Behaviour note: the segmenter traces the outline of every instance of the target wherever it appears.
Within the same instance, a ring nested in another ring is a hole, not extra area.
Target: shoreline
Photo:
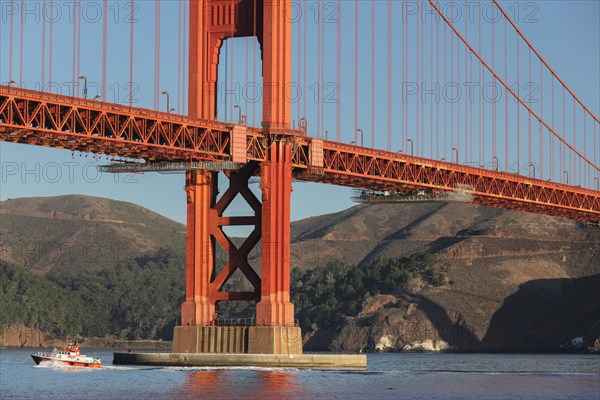
[[[577,349],[570,349],[568,350],[528,350],[524,351],[510,350],[501,351],[479,350],[481,351],[469,350],[439,351],[420,351],[380,352],[376,351],[370,352],[366,351],[360,354],[388,354],[392,355],[403,354],[421,354],[425,355],[458,354],[476,354],[499,355],[591,355],[600,356],[600,352],[587,349],[575,350]],[[138,342],[129,344],[124,341],[111,341],[115,343],[106,344],[77,342],[80,349],[99,350],[118,350],[136,352],[147,352],[172,353],[171,342],[149,341],[140,341],[149,343],[141,345]],[[59,345],[50,343],[44,346],[20,346],[0,345],[0,350],[35,350],[51,348],[58,348],[63,347],[66,342],[62,342]],[[320,351],[309,351],[302,353],[306,355],[325,354],[354,354],[346,352],[332,352],[325,350]],[[188,353],[191,354],[221,354],[219,353]],[[244,354],[242,353],[221,353],[224,354]],[[157,345],[148,342],[161,342]]]

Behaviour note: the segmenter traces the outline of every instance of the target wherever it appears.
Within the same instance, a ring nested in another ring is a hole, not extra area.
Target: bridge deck
[[[293,161],[295,179],[368,189],[405,191],[426,189],[435,192],[454,190],[458,187],[471,187],[474,203],[559,216],[589,222],[600,222],[600,192],[585,188],[531,178],[515,174],[468,166],[307,137],[297,130],[268,133],[256,128],[242,127],[216,121],[203,120],[144,109],[4,86],[0,86],[0,141],[22,143],[143,159],[149,162],[164,161],[231,161],[235,162],[264,161],[267,148],[273,140],[290,140],[295,143]]]

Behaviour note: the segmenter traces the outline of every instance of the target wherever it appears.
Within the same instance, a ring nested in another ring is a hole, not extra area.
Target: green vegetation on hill
[[[113,337],[130,340],[145,339],[169,339],[178,318],[184,294],[183,258],[163,249],[152,255],[140,257],[100,271],[77,270],[67,274],[61,269],[40,276],[4,262],[0,263],[0,281],[2,309],[0,324],[20,323],[43,330],[58,338],[74,336]],[[378,259],[368,264],[355,266],[339,263],[329,263],[327,267],[303,271],[295,268],[292,272],[292,300],[296,307],[296,314],[306,330],[313,322],[325,327],[339,323],[346,315],[356,316],[362,299],[371,295],[398,293],[409,279],[419,276],[435,285],[439,276],[432,269],[433,257],[424,253],[398,259]],[[253,304],[245,303],[223,304],[220,310],[224,317],[252,316]]]
[[[58,338],[80,335],[98,337],[111,336],[129,340],[169,338],[176,323],[184,293],[183,257],[162,249],[154,254],[119,263],[113,267],[94,272],[77,270],[67,273],[62,269],[38,277],[22,268],[2,263],[0,270],[1,304],[1,324],[18,323],[45,331]]]
[[[420,276],[430,284],[436,286],[442,285],[445,279],[443,273],[433,270],[434,256],[430,254],[416,254],[396,259],[377,259],[369,263],[357,265],[351,265],[334,262],[330,263],[324,268],[316,268],[308,270],[293,269],[292,274],[292,300],[296,308],[296,313],[303,329],[307,329],[313,322],[323,326],[331,326],[340,323],[345,315],[356,316],[360,309],[360,302],[366,297],[379,294],[398,294],[409,279]]]
[[[27,326],[34,327],[47,332],[51,332],[58,337],[67,337],[84,333],[84,318],[88,311],[87,306],[77,294],[66,289],[44,277],[37,276],[19,267],[0,261],[0,327],[13,323],[22,323]]]

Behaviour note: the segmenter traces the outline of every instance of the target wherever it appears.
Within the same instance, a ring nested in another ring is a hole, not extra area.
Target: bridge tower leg
[[[182,306],[182,313],[181,322],[182,326],[208,325],[212,320],[215,310],[215,305],[210,298],[210,283],[213,272],[213,240],[210,234],[212,230],[211,226],[210,210],[215,201],[216,193],[215,185],[216,181],[210,172],[196,171],[186,173],[187,213],[186,258],[186,298]]]
[[[256,307],[257,321],[256,334],[263,340],[258,340],[249,348],[255,353],[286,354],[302,354],[302,337],[300,328],[294,325],[294,307],[290,300],[290,200],[292,189],[291,145],[283,137],[273,142],[269,148],[266,162],[261,165],[262,212],[261,299]]]
[[[302,354],[302,341],[300,328],[294,326],[294,308],[290,301],[290,205],[292,175],[291,148],[286,131],[290,130],[291,104],[285,93],[291,81],[291,18],[285,14],[291,12],[292,0],[199,0],[190,2],[190,70],[189,105],[190,115],[205,119],[214,119],[216,115],[216,88],[219,53],[223,40],[231,37],[256,36],[261,44],[263,64],[263,129],[271,142],[266,161],[260,167],[261,187],[263,194],[262,206],[251,199],[247,185],[249,177],[259,166],[249,163],[240,174],[234,173],[229,190],[216,202],[217,187],[214,174],[198,171],[188,171],[186,177],[186,190],[188,194],[187,257],[186,266],[186,300],[182,306],[182,325],[175,329],[173,351],[178,352],[237,352],[279,354]],[[216,300],[260,299],[257,305],[257,326],[248,328],[212,327]],[[221,214],[236,194],[241,192],[255,212],[255,217],[225,218]],[[254,293],[227,293],[220,290],[236,268],[240,268],[254,287]],[[255,230],[238,250],[223,233],[221,225],[255,224]],[[216,277],[213,262],[215,237],[230,256],[228,264]],[[248,254],[262,236],[261,279],[256,275],[248,263]]]

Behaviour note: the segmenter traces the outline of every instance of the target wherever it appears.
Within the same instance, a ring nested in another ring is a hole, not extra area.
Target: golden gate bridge
[[[54,1],[4,1],[2,19],[9,43],[3,43],[4,85],[0,86],[0,140],[122,157],[136,162],[106,167],[115,171],[139,168],[142,162],[147,171],[174,166],[186,170],[187,220],[186,300],[182,306],[182,324],[176,328],[174,350],[199,352],[210,339],[202,328],[214,324],[215,304],[224,300],[257,300],[256,323],[278,339],[260,344],[259,353],[301,353],[301,343],[290,347],[289,337],[299,334],[289,297],[290,263],[290,202],[292,179],[404,194],[466,191],[472,203],[570,218],[585,222],[600,222],[598,118],[575,94],[526,37],[508,11],[496,0],[470,3],[413,1],[195,0],[178,2],[176,24],[174,2],[95,2],[96,20],[93,58],[100,67],[101,81],[90,86],[82,70],[82,52],[88,58],[86,24],[92,3],[73,2],[69,21],[59,22],[60,7]],[[171,108],[170,93],[160,86],[167,61],[164,35],[174,26],[177,30],[177,94]],[[108,77],[116,69],[128,69],[127,95],[123,102],[107,102]],[[136,107],[136,74],[146,76],[153,71],[153,109]],[[39,54],[24,43],[25,16],[38,10],[39,16]],[[55,84],[57,61],[63,69],[66,60],[72,62],[70,93],[62,94]],[[247,292],[228,292],[221,289],[238,269],[254,288]],[[237,247],[224,231],[226,226],[250,226],[253,232]],[[253,215],[225,216],[227,209],[239,194],[249,205]],[[110,21],[118,12],[130,35],[115,40]],[[41,69],[38,87],[26,88],[24,65]],[[261,242],[261,276],[248,264],[248,254]],[[228,253],[228,263],[217,272],[213,258],[217,243]],[[216,174],[224,170],[230,185],[220,196]],[[137,13],[144,7],[155,20],[143,28]],[[247,185],[253,176],[260,176],[261,200]],[[158,111],[162,96],[167,100],[166,111]],[[112,46],[119,47],[119,56],[111,55]],[[72,58],[65,45],[72,42]],[[226,102],[218,100],[224,91]]]

